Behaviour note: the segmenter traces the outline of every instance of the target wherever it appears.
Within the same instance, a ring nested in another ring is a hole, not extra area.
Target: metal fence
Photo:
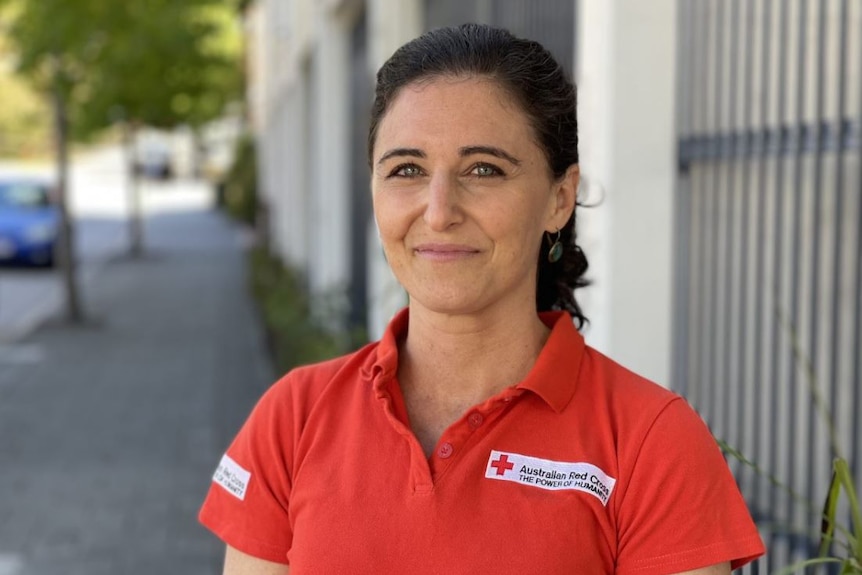
[[[830,478],[832,458],[840,453],[850,461],[859,490],[862,486],[862,360],[862,144],[862,0],[679,0],[679,171],[676,228],[675,340],[674,385],[697,408],[715,433],[761,469],[730,459],[741,488],[761,527],[770,553],[749,572],[769,571],[816,554],[822,504]],[[850,521],[846,507],[839,514],[845,525]]]

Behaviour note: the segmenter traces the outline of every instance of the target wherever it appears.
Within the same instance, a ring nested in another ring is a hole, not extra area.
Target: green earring
[[[548,251],[548,261],[551,263],[556,263],[562,258],[564,250],[563,244],[560,241],[561,234],[560,230],[557,230],[556,237],[552,240],[550,233],[546,232],[546,237],[550,247]]]

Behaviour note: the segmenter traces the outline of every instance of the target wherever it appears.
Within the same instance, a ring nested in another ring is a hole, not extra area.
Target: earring
[[[550,263],[557,263],[562,257],[564,250],[563,244],[560,241],[561,233],[559,229],[556,232],[556,237],[552,240],[549,232],[546,232],[546,237],[550,246],[547,257]]]

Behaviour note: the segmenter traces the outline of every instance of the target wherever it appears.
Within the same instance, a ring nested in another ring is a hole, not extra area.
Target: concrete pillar
[[[267,152],[272,173],[271,210],[276,212],[272,230],[278,251],[285,263],[305,272],[308,259],[308,209],[307,200],[308,192],[306,183],[309,171],[306,132],[303,120],[307,117],[307,95],[305,82],[294,82],[282,93],[271,122],[266,128],[272,135],[269,140],[272,149]]]
[[[629,368],[664,385],[670,384],[672,328],[672,236],[675,175],[675,122],[676,0],[579,0],[578,35],[580,42],[576,75],[579,85],[580,107],[581,163],[588,200],[603,200],[597,208],[581,210],[579,215],[584,248],[590,261],[590,274],[595,284],[581,296],[592,324],[586,333],[588,342]]]
[[[349,279],[350,265],[348,237],[350,228],[350,152],[351,136],[349,119],[350,77],[350,23],[342,12],[322,7],[316,13],[315,47],[313,54],[315,68],[312,104],[312,129],[316,132],[309,144],[314,143],[310,202],[312,215],[309,271],[310,287],[314,293],[328,293],[345,289]]]
[[[296,241],[293,225],[292,214],[296,209],[291,203],[292,199],[291,188],[291,174],[297,161],[291,158],[291,135],[289,127],[289,117],[291,113],[291,102],[287,100],[282,100],[277,108],[272,124],[267,128],[273,131],[272,142],[272,149],[269,154],[272,164],[272,174],[273,188],[271,194],[277,216],[277,224],[278,252],[284,262],[292,264],[295,256],[292,249]]]

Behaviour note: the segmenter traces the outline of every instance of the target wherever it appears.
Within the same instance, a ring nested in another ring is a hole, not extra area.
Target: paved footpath
[[[220,455],[257,398],[273,379],[258,320],[247,290],[242,232],[219,214],[207,209],[165,212],[148,218],[146,230],[147,255],[137,260],[114,258],[86,288],[87,310],[94,320],[86,327],[68,327],[52,321],[16,345],[17,352],[0,357],[0,575],[78,575],[211,574],[220,572],[222,545],[196,522],[196,514]]]

